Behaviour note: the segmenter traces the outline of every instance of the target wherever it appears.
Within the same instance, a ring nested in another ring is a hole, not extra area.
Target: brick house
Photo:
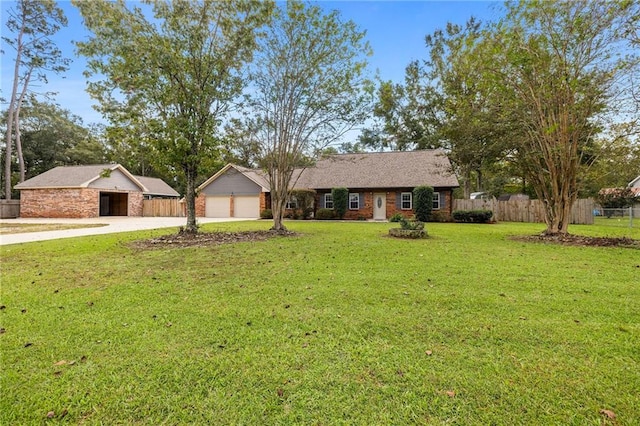
[[[134,176],[122,166],[118,164],[103,164],[99,165],[71,166],[57,167],[14,186],[20,190],[20,217],[67,218],[87,218],[103,216],[142,216],[144,198],[163,197],[176,197],[180,195],[160,179]]]
[[[434,188],[433,210],[442,212],[445,217],[450,217],[453,204],[452,190],[459,185],[449,160],[443,150],[412,151],[346,154],[332,155],[322,158],[313,166],[293,174],[298,177],[293,184],[293,189],[310,189],[315,191],[314,209],[332,208],[331,188],[346,187],[349,191],[349,202],[345,219],[364,219],[385,220],[397,213],[407,216],[413,215],[413,188],[426,184]],[[269,181],[263,171],[231,165],[227,165],[199,187],[199,195],[196,201],[196,215],[208,217],[258,217],[260,211],[270,207]]]

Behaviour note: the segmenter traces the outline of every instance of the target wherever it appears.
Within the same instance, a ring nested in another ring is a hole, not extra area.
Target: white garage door
[[[259,196],[234,196],[234,217],[241,218],[258,218],[260,215],[260,203]]]
[[[221,218],[225,218],[230,217],[230,196],[206,196],[205,211],[205,217]]]

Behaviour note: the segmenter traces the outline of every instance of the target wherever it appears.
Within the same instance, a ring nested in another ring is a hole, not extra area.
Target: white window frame
[[[360,194],[358,193],[349,193],[349,210],[359,210],[360,208],[359,202],[360,200]],[[354,201],[355,203],[355,208],[354,205]]]
[[[325,193],[324,196],[324,205],[326,209],[333,209],[334,207],[334,203],[333,198],[331,193]],[[330,207],[329,205],[330,203]]]
[[[412,193],[410,192],[402,192],[401,195],[400,200],[400,204],[401,210],[412,210]],[[408,201],[408,207],[405,207],[405,203]],[[408,196],[408,200],[406,200],[405,201],[405,196]]]
[[[440,194],[439,192],[435,192],[433,193],[432,204],[432,210],[439,210],[440,208]]]
[[[297,200],[295,196],[291,196],[287,201],[285,207],[285,209],[290,209],[294,210],[298,208]]]

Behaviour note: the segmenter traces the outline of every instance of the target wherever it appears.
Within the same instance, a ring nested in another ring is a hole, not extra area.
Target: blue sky
[[[425,58],[427,54],[423,38],[437,29],[446,27],[447,22],[464,24],[471,15],[483,21],[496,20],[499,16],[500,2],[482,1],[451,1],[323,1],[317,2],[328,10],[338,9],[344,19],[352,20],[362,29],[367,31],[367,38],[373,50],[373,55],[369,60],[372,73],[377,71],[381,79],[399,82],[403,80],[405,67],[411,60]],[[85,92],[85,80],[82,74],[85,68],[84,58],[76,57],[73,41],[81,40],[86,36],[79,13],[68,1],[58,1],[69,21],[68,27],[64,28],[56,35],[55,40],[65,56],[73,60],[70,70],[62,76],[49,75],[49,83],[38,90],[57,92],[55,99],[62,107],[81,117],[86,124],[103,122],[102,117],[91,107],[94,103]],[[6,53],[2,56],[1,77],[2,98],[8,98],[12,81],[14,52],[3,44],[2,48]],[[14,1],[1,0],[2,24],[2,35],[7,36],[6,26],[7,10],[15,5]]]

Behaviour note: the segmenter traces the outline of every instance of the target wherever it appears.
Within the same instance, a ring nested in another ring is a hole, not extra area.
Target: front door
[[[386,193],[374,193],[373,198],[374,205],[373,212],[374,220],[386,220]]]

